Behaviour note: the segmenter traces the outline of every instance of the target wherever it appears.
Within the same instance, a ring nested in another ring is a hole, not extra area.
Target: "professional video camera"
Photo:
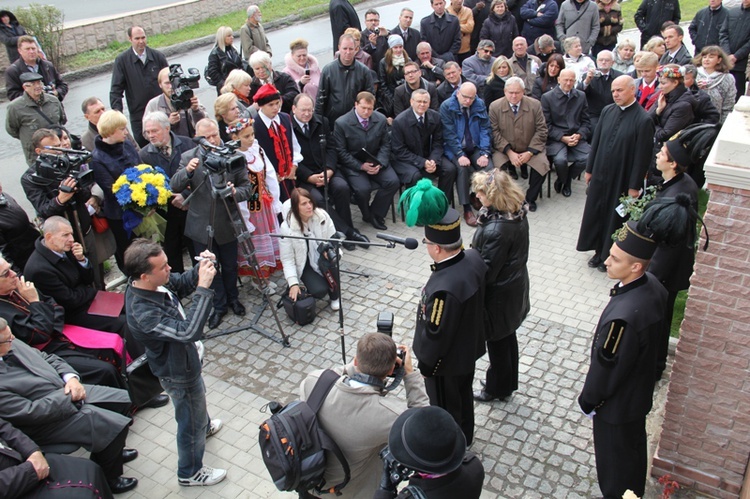
[[[248,165],[244,156],[236,151],[239,146],[239,141],[233,141],[225,143],[224,146],[215,146],[202,137],[195,139],[202,147],[202,163],[208,171],[211,179],[211,184],[214,190],[220,193],[224,197],[228,196],[231,190],[227,189],[227,173],[234,173],[245,170]]]
[[[81,166],[88,162],[91,158],[91,153],[87,151],[52,147],[46,149],[62,152],[64,154],[41,153],[35,161],[35,172],[32,177],[33,181],[39,185],[57,188],[59,184],[67,178],[73,178],[76,182],[76,186],[72,188],[67,186],[60,186],[59,189],[64,192],[71,192],[77,187],[84,189],[89,188],[95,183],[94,175],[92,170],[81,170]]]
[[[169,67],[169,78],[172,87],[171,102],[175,109],[180,110],[185,110],[191,108],[191,99],[194,95],[193,89],[199,88],[200,73],[197,68],[189,68],[187,76],[183,70],[181,64],[171,64]]]

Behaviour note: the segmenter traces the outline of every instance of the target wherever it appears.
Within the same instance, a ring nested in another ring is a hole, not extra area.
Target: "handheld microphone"
[[[403,245],[410,250],[415,250],[418,246],[418,241],[413,238],[402,238],[392,235],[381,233],[377,233],[376,237],[387,241]]]

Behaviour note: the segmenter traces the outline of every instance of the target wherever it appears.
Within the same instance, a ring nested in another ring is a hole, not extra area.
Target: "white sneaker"
[[[210,421],[210,425],[206,435],[206,438],[210,437],[214,435],[219,432],[223,425],[223,423],[221,419],[213,419]]]
[[[330,305],[331,310],[335,311],[339,311],[341,307],[341,304],[340,299],[335,299],[337,300],[331,300]]]
[[[208,486],[216,484],[222,481],[226,476],[228,472],[224,469],[215,469],[204,465],[196,474],[188,478],[178,478],[179,485],[184,486]]]

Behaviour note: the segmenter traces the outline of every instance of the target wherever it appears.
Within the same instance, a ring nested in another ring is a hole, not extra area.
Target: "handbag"
[[[91,215],[91,221],[92,225],[95,232],[100,234],[105,232],[109,229],[109,225],[107,219],[98,215]]]
[[[295,302],[289,296],[289,288],[283,293],[277,305],[277,309],[283,307],[290,319],[296,324],[302,326],[313,322],[316,316],[316,304],[315,299],[312,295],[308,294],[305,288],[301,286]]]
[[[128,391],[130,395],[131,401],[134,405],[141,407],[156,396],[162,393],[164,390],[160,383],[158,378],[154,375],[150,369],[146,355],[144,354],[127,365],[126,371]]]

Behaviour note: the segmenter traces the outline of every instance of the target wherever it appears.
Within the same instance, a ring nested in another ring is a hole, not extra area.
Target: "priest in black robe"
[[[653,146],[654,126],[648,115],[641,106],[635,105],[635,82],[630,76],[624,75],[615,79],[612,84],[612,92],[614,103],[604,108],[593,136],[585,174],[588,190],[577,246],[578,251],[596,251],[589,261],[590,267],[605,271],[604,263],[612,242],[611,236],[625,221],[616,211],[620,197],[626,194],[637,198],[644,183],[644,178],[650,163]]]

